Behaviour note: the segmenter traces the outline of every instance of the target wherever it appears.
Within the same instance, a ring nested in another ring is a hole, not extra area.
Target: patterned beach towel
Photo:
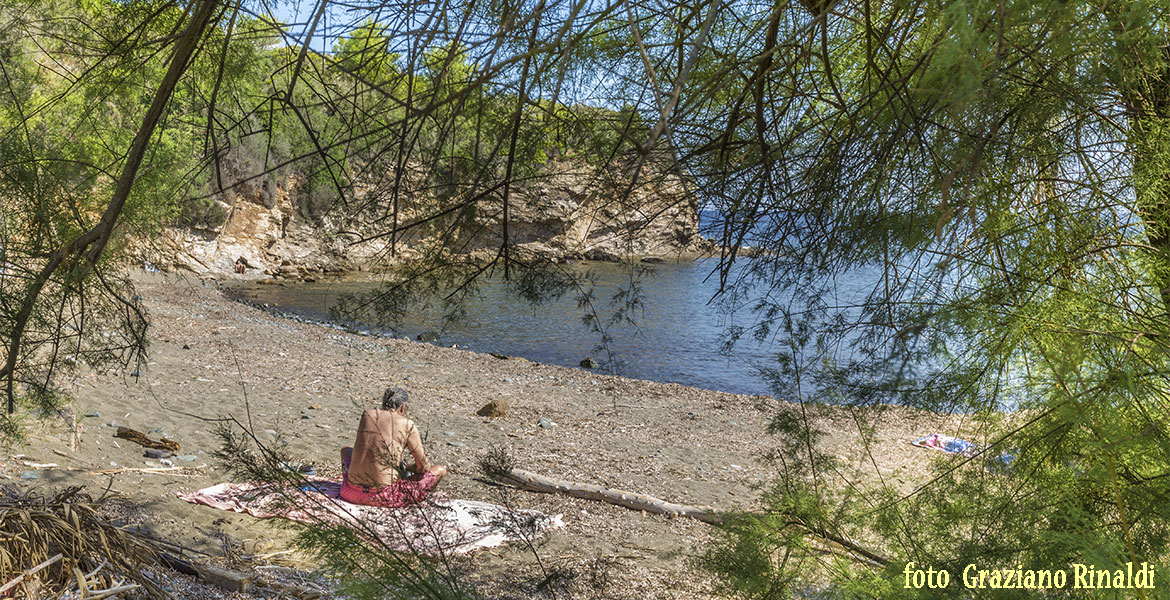
[[[911,442],[914,446],[936,449],[947,453],[971,456],[977,451],[977,447],[974,443],[955,437],[937,433],[933,433]]]
[[[972,442],[955,437],[937,433],[933,433],[911,442],[911,444],[919,447],[935,449],[952,454],[958,454],[969,457],[974,456],[979,450],[979,446]],[[997,455],[988,456],[988,463],[1001,468],[1010,466],[1016,458],[1016,450],[1005,450]]]
[[[248,514],[260,518],[281,517],[306,524],[345,525],[367,539],[376,540],[388,548],[432,556],[465,554],[476,550],[497,546],[509,541],[538,538],[550,529],[565,526],[560,515],[551,517],[533,510],[513,510],[491,503],[433,497],[419,504],[401,508],[386,508],[352,504],[340,498],[340,481],[317,480],[298,487],[285,484],[252,483],[244,484],[223,483],[197,491],[178,495],[182,500],[215,508]]]

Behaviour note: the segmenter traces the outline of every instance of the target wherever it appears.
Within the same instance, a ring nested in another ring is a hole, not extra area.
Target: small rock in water
[[[173,456],[173,452],[163,449],[146,449],[144,453],[144,457],[155,459],[164,459]]]
[[[85,413],[84,417],[99,417],[101,416],[100,412],[96,411],[92,411],[92,412]]]
[[[465,446],[465,444],[461,442],[455,441],[449,441],[448,440],[447,445],[455,447],[461,447]]]
[[[490,352],[489,354],[494,357],[498,359],[504,360],[509,359],[509,356],[499,352]]]
[[[501,398],[492,400],[478,410],[476,414],[483,417],[501,417],[506,416],[510,409],[510,405],[508,401]]]
[[[39,479],[39,474],[34,471],[26,471],[21,475],[21,479],[28,480]]]
[[[598,364],[592,357],[587,357],[578,364],[582,367],[588,369],[592,369],[597,368]]]
[[[543,428],[548,429],[555,427],[556,423],[546,418],[541,417],[538,422],[539,427]]]
[[[439,336],[437,332],[431,331],[426,331],[418,334],[415,339],[422,342],[433,342],[438,340]]]

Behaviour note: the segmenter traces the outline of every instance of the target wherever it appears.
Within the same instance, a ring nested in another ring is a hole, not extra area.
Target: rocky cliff
[[[604,260],[676,256],[709,250],[709,243],[698,235],[697,201],[680,175],[640,172],[636,185],[631,186],[631,173],[603,173],[566,160],[547,164],[527,183],[513,186],[509,202],[509,237],[512,243],[559,258]],[[215,217],[208,223],[168,228],[158,237],[133,243],[133,256],[163,271],[184,270],[202,274],[231,274],[240,258],[246,266],[245,275],[253,277],[311,277],[315,274],[388,268],[388,237],[354,244],[355,236],[341,231],[355,229],[352,219],[343,226],[330,216],[316,221],[303,217],[297,195],[305,193],[304,177],[294,174],[253,184],[242,184],[210,201]],[[462,228],[476,233],[452,240],[461,252],[485,254],[502,243],[499,209],[503,203],[497,199],[471,215],[477,226]],[[409,259],[424,242],[415,235],[400,242],[399,257]],[[414,209],[404,209],[403,223],[424,214],[416,201]],[[355,196],[358,204],[374,190],[358,186]],[[376,225],[366,225],[363,234],[375,229]]]

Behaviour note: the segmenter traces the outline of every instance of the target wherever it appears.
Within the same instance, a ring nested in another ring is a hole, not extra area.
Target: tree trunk
[[[501,481],[522,489],[546,493],[559,493],[579,498],[601,501],[651,513],[687,517],[713,524],[720,524],[723,518],[710,508],[671,503],[648,495],[601,487],[596,485],[576,482],[544,476],[519,469],[512,469],[506,474],[499,477]]]

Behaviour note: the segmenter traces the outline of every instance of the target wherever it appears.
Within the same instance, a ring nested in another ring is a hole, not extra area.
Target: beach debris
[[[156,427],[151,429],[147,432],[148,434],[161,433],[164,431],[164,427],[159,426],[161,427]]]
[[[175,459],[186,462],[192,462],[198,459],[196,455],[179,455],[174,457]]]
[[[143,587],[154,597],[162,597],[158,585],[144,574],[144,567],[155,562],[155,547],[143,537],[122,529],[109,522],[101,510],[104,499],[95,500],[82,492],[80,487],[70,487],[51,496],[36,493],[20,494],[8,488],[0,497],[0,539],[17,540],[21,542],[0,544],[0,596],[47,598],[109,598],[128,590]],[[105,575],[97,576],[105,568]]]
[[[88,412],[83,416],[88,417],[99,417],[100,419],[101,415],[100,412],[96,411],[90,411],[92,412]]]
[[[456,441],[448,441],[447,444],[448,446],[457,447],[462,447],[466,445],[462,442]]]
[[[510,358],[508,355],[498,352],[490,352],[489,354],[494,357],[501,360],[506,360]]]
[[[21,479],[26,480],[30,480],[39,479],[39,474],[35,471],[27,471],[21,474]]]
[[[321,405],[318,403],[314,403],[308,406],[309,411],[310,410],[317,410],[321,408]]]
[[[150,448],[145,450],[144,455],[146,458],[157,459],[163,459],[168,458],[174,455],[170,450]]]
[[[502,417],[507,415],[510,409],[510,403],[506,400],[501,398],[491,400],[477,411],[476,414],[483,417]]]
[[[542,416],[538,421],[538,426],[545,429],[550,429],[556,427],[557,425],[556,423]]]
[[[598,367],[598,363],[591,357],[587,357],[581,361],[580,360],[579,366],[588,369],[594,369]]]
[[[180,444],[164,437],[157,441],[153,440],[143,433],[128,427],[119,426],[114,437],[128,440],[148,448],[163,449],[178,452],[180,449]]]
[[[712,524],[720,524],[724,519],[712,508],[672,503],[649,495],[550,477],[503,465],[486,465],[481,462],[481,469],[491,478],[524,490],[545,493],[557,493],[579,498],[600,501],[650,513],[692,518]]]
[[[227,569],[222,569],[217,567],[192,563],[174,556],[168,553],[162,553],[160,557],[162,564],[176,571],[199,579],[228,591],[245,593],[250,591],[253,586],[253,579],[251,575]]]
[[[165,458],[159,461],[163,466],[168,467],[174,467],[174,463],[170,460]]]
[[[125,473],[167,473],[175,471],[180,471],[193,468],[191,467],[168,466],[170,467],[148,467],[144,468],[122,467],[111,469],[107,469],[86,471],[87,474],[94,475],[105,475]],[[187,474],[179,473],[175,473],[175,475],[189,476]],[[117,466],[117,463],[111,461],[110,465]]]
[[[185,350],[189,350],[191,349],[189,345],[190,344],[183,344],[182,349]]]

